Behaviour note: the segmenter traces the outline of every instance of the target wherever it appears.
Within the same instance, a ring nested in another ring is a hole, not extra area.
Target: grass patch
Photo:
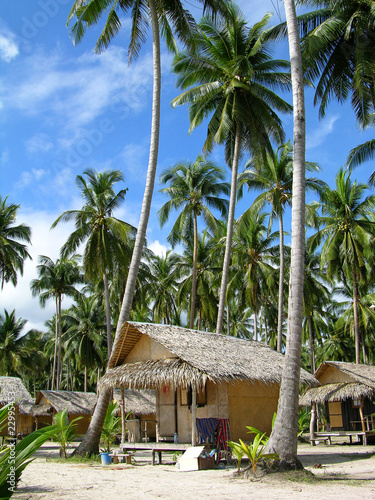
[[[62,463],[68,464],[71,463],[77,463],[94,464],[101,463],[101,459],[100,455],[93,454],[91,455],[87,454],[87,455],[83,457],[81,456],[70,456],[66,458],[56,457],[47,457],[46,460],[47,462]]]

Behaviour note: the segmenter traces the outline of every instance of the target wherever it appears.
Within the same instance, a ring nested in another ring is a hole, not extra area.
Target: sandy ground
[[[314,474],[315,478],[304,480],[284,474],[270,474],[259,480],[251,481],[235,477],[235,467],[227,467],[222,469],[188,472],[179,471],[173,463],[173,455],[163,455],[163,465],[152,466],[150,453],[135,456],[135,465],[113,464],[105,466],[74,463],[64,464],[49,459],[58,456],[56,446],[47,444],[38,453],[38,458],[24,470],[17,491],[12,498],[17,499],[103,500],[115,498],[131,500],[140,499],[224,499],[288,499],[292,498],[317,499],[375,499],[375,446],[347,445],[334,444],[328,447],[323,444],[313,447],[307,444],[299,445],[299,457],[305,467]]]

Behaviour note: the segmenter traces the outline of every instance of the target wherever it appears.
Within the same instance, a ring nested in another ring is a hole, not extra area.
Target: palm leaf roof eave
[[[375,397],[375,390],[367,385],[359,383],[341,383],[326,384],[318,387],[308,389],[300,398],[299,402],[300,406],[311,406],[313,403],[322,404],[326,402],[331,402],[349,399],[359,399],[362,397],[366,397],[372,399]]]
[[[315,373],[315,377],[318,379],[329,367],[333,367],[337,369],[352,378],[354,382],[360,383],[368,386],[375,390],[375,366],[346,362],[330,361],[326,361],[321,364]]]
[[[281,383],[284,356],[263,343],[251,340],[240,339],[220,334],[198,331],[170,325],[161,325],[146,323],[126,322],[113,348],[108,371],[102,381],[101,388],[108,387],[115,383],[131,387],[159,387],[168,382],[174,385],[202,387],[207,379],[216,382],[223,381],[232,382],[238,380],[258,381],[268,384]],[[146,335],[166,348],[171,354],[169,360],[151,360],[140,362],[123,364],[127,356],[142,335]],[[320,385],[315,378],[305,370],[301,370],[301,383],[310,386]],[[142,373],[143,379],[138,374]]]

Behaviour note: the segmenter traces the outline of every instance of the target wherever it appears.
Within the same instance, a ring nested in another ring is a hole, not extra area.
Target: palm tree
[[[68,238],[61,251],[62,256],[73,254],[85,241],[85,247],[83,259],[83,266],[86,278],[95,283],[101,278],[103,282],[106,311],[107,339],[108,353],[111,353],[112,339],[111,310],[110,306],[108,277],[114,270],[116,263],[127,258],[129,237],[134,230],[130,225],[114,217],[113,213],[123,202],[127,189],[122,189],[116,194],[113,186],[124,179],[120,171],[107,171],[97,173],[89,169],[84,172],[89,182],[81,175],[76,176],[76,183],[81,193],[85,203],[82,209],[65,211],[52,225],[52,229],[60,222],[75,221],[75,230]]]
[[[254,314],[254,339],[258,341],[258,320],[262,302],[262,297],[264,290],[267,290],[267,294],[271,296],[275,285],[273,261],[276,253],[276,248],[271,246],[278,236],[277,232],[267,236],[267,229],[263,222],[268,214],[263,214],[247,212],[247,216],[243,218],[237,224],[233,239],[233,263],[232,278],[228,285],[228,293],[231,294],[234,290],[238,290],[240,296],[239,301],[247,304]]]
[[[263,42],[263,33],[271,15],[267,15],[259,22],[249,29],[241,12],[235,4],[230,3],[227,16],[216,18],[209,16],[203,17],[199,24],[199,30],[194,35],[194,50],[182,52],[175,57],[173,69],[179,76],[176,84],[183,89],[191,87],[172,101],[173,106],[189,103],[190,131],[199,125],[205,117],[211,116],[208,125],[207,137],[204,147],[206,152],[211,151],[214,143],[225,143],[225,152],[226,160],[232,170],[230,203],[228,221],[228,230],[216,330],[219,334],[222,328],[233,231],[238,167],[242,147],[254,152],[271,148],[271,139],[281,143],[284,138],[282,124],[275,111],[286,113],[291,111],[291,107],[275,93],[273,89],[285,89],[290,87],[290,79],[288,74],[282,70],[289,69],[289,62],[271,59],[269,45]]]
[[[160,256],[153,254],[148,255],[148,262],[151,279],[147,286],[148,292],[148,299],[152,302],[153,322],[163,322],[166,324],[172,324],[172,320],[177,316],[177,311],[176,300],[178,284],[178,276],[180,256],[168,250],[165,256]]]
[[[183,41],[188,41],[193,23],[191,15],[184,9],[180,0],[171,3],[166,0],[159,2],[153,0],[75,0],[68,18],[68,23],[75,16],[77,20],[72,29],[74,43],[80,42],[87,28],[97,23],[102,16],[108,14],[105,25],[96,46],[97,53],[103,51],[121,28],[121,22],[117,12],[127,13],[132,8],[132,16],[131,39],[128,52],[130,59],[138,56],[141,44],[146,40],[145,32],[151,20],[153,55],[153,89],[150,148],[146,182],[140,218],[125,290],[116,330],[115,345],[123,324],[129,317],[134,295],[139,267],[141,262],[150,212],[157,164],[159,141],[160,117],[161,80],[160,29],[165,37],[169,49],[176,50],[177,46],[173,37],[173,30],[168,22],[172,23],[174,30]],[[99,445],[100,435],[110,397],[110,391],[103,391],[96,406],[95,411],[85,438],[74,453],[83,454],[97,452]],[[224,9],[225,0],[203,0],[204,8]]]
[[[352,169],[360,165],[366,161],[373,159],[375,154],[375,139],[372,139],[352,149],[349,154],[347,160],[347,168]],[[368,182],[371,186],[375,187],[375,169],[370,176]],[[375,126],[375,114],[373,113],[369,119],[369,125]]]
[[[169,186],[160,190],[167,195],[170,199],[159,211],[160,224],[163,226],[167,220],[172,209],[181,210],[168,238],[173,247],[177,242],[182,240],[189,241],[193,233],[193,264],[189,328],[194,328],[195,314],[197,267],[198,235],[198,217],[202,216],[209,229],[214,229],[218,223],[208,207],[219,210],[222,217],[227,215],[228,201],[219,196],[223,194],[229,194],[230,189],[228,183],[224,182],[225,174],[221,168],[216,166],[211,162],[205,160],[203,156],[199,155],[194,163],[179,163],[163,172],[161,179],[162,184],[169,184]]]
[[[201,235],[198,235],[196,265],[197,270],[196,277],[196,297],[195,306],[198,318],[197,329],[200,330],[204,327],[211,330],[216,323],[217,311],[217,302],[215,284],[215,278],[221,270],[220,261],[212,254],[216,248],[216,239],[205,229]],[[186,244],[181,260],[179,268],[181,281],[177,298],[178,304],[183,307],[186,305],[187,310],[192,301],[187,299],[191,294],[194,264],[193,263],[193,243],[190,239]]]
[[[314,103],[320,102],[320,116],[324,116],[328,104],[333,96],[340,102],[346,101],[349,95],[358,121],[363,125],[367,125],[371,114],[374,110],[375,96],[374,76],[375,66],[375,57],[373,46],[375,23],[375,14],[373,2],[368,0],[301,0],[300,4],[313,5],[319,9],[299,17],[300,27],[304,37],[302,41],[302,52],[307,71],[305,75],[313,80],[319,78],[316,88]]]
[[[31,228],[23,224],[15,226],[19,205],[11,204],[7,204],[7,196],[4,200],[0,195],[0,272],[1,288],[3,288],[4,283],[11,282],[15,287],[17,283],[17,272],[23,273],[23,265],[26,258],[31,258],[27,250],[26,245],[20,242],[31,243]]]
[[[293,94],[293,180],[291,265],[288,312],[288,321],[287,342],[277,415],[268,445],[269,450],[278,453],[281,467],[302,467],[297,457],[298,413],[298,404],[301,361],[301,340],[302,334],[303,298],[305,243],[305,121],[304,78],[299,33],[294,0],[284,0],[290,53]]]
[[[53,368],[51,389],[53,389],[56,379],[56,388],[60,389],[61,379],[61,316],[62,312],[61,307],[63,296],[76,297],[79,291],[74,286],[83,282],[83,278],[78,265],[79,258],[76,254],[71,257],[58,259],[54,262],[51,258],[44,256],[39,256],[39,264],[36,269],[37,269],[38,278],[32,280],[30,285],[33,297],[39,295],[39,303],[44,308],[48,299],[54,298],[56,307],[55,326],[55,339]],[[56,357],[57,359],[57,370],[56,367]]]
[[[84,370],[84,392],[87,392],[87,371],[103,365],[105,359],[103,338],[105,317],[103,308],[100,307],[100,302],[98,297],[92,296],[86,297],[81,294],[77,297],[76,301],[63,316],[67,328],[64,334],[63,338],[66,344],[66,355],[69,360],[76,358],[79,368]]]
[[[15,310],[9,313],[4,309],[4,315],[0,314],[0,376],[9,376],[20,375],[24,376],[28,373],[36,373],[39,365],[42,365],[42,359],[38,350],[40,346],[38,342],[39,332],[31,330],[24,335],[23,330],[27,322],[21,318],[16,319]]]
[[[351,181],[351,173],[340,169],[336,177],[336,189],[325,188],[322,194],[321,202],[322,216],[319,223],[324,227],[310,238],[312,248],[316,248],[324,240],[321,252],[322,261],[327,267],[327,277],[340,276],[342,269],[350,277],[353,294],[354,320],[356,363],[360,363],[360,341],[358,319],[358,286],[367,273],[366,266],[366,253],[369,243],[369,236],[375,234],[375,223],[369,219],[369,213],[375,209],[375,195],[364,197],[367,185]]]
[[[266,155],[258,155],[253,157],[246,165],[244,172],[238,176],[239,186],[242,187],[245,183],[250,191],[252,189],[263,191],[254,201],[252,206],[262,209],[266,203],[270,203],[272,210],[268,228],[272,227],[274,217],[277,217],[279,222],[280,248],[280,265],[279,284],[278,307],[278,323],[277,350],[281,353],[282,345],[283,311],[284,283],[284,223],[283,216],[286,206],[290,206],[292,198],[293,166],[292,147],[289,141],[287,144],[278,146],[276,150],[269,151]],[[306,190],[308,189],[320,192],[325,183],[315,178],[306,179]],[[306,162],[306,169],[310,171],[319,171],[319,167],[316,163]]]

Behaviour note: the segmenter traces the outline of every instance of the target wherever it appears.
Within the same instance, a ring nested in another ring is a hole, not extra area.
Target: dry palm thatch
[[[375,390],[366,385],[358,383],[337,383],[333,384],[327,384],[320,387],[312,388],[306,391],[304,395],[300,399],[299,404],[302,406],[311,406],[312,403],[322,404],[326,402],[339,401],[349,399],[359,399],[363,396],[372,399],[375,395]]]
[[[126,412],[132,412],[135,416],[145,415],[156,414],[156,394],[154,390],[135,390],[127,389],[124,391],[125,407]],[[115,390],[113,394],[113,398],[117,401],[121,400],[121,391]]]
[[[259,381],[268,384],[280,384],[281,380],[284,356],[263,343],[250,340],[245,340],[218,334],[203,332],[174,326],[128,322],[123,325],[121,333],[114,346],[109,363],[110,368],[105,376],[101,379],[100,388],[124,386],[134,388],[156,388],[165,385],[199,388],[205,385],[206,379],[214,382],[244,380],[252,382]],[[142,335],[146,335],[167,349],[171,355],[166,359],[151,360],[122,364],[127,356],[140,339]],[[301,382],[310,386],[318,385],[317,380],[306,371],[301,370]]]
[[[30,394],[24,385],[21,379],[17,377],[12,377],[0,376],[0,405],[5,405],[9,403],[14,403],[18,406],[20,414],[30,414],[34,401]]]
[[[315,373],[315,377],[319,380],[325,371],[331,367],[335,368],[343,373],[348,376],[348,381],[361,383],[375,389],[375,366],[359,364],[344,362],[336,362],[329,361],[322,363]]]
[[[47,405],[44,403],[40,406],[40,402],[43,395],[53,410],[59,412],[65,409],[67,410],[68,414],[89,415],[93,413],[97,400],[97,396],[95,393],[91,393],[68,391],[55,391],[41,390],[37,395],[36,402],[33,413],[37,412],[41,410],[43,414],[49,413],[48,410]],[[42,406],[44,408],[38,408]]]

